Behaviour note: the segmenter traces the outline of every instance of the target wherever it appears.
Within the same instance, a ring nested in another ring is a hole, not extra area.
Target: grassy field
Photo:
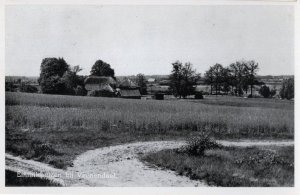
[[[134,141],[172,139],[181,139],[189,135],[201,132],[210,133],[212,137],[220,139],[237,139],[241,138],[256,139],[294,139],[294,109],[293,102],[278,100],[254,99],[230,98],[226,97],[210,98],[202,100],[172,100],[168,101],[144,100],[134,100],[114,98],[84,97],[20,93],[12,93],[6,92],[6,151],[11,153],[51,164],[59,168],[65,168],[71,165],[75,156],[87,150],[99,147]]]
[[[264,187],[271,186],[294,186],[294,147],[289,146],[287,147],[268,147],[251,147],[247,148],[227,147],[220,149],[216,149],[206,150],[205,155],[197,156],[183,153],[179,153],[175,150],[165,150],[142,157],[142,160],[160,167],[170,169],[177,172],[180,175],[184,175],[196,180],[205,180],[209,186],[237,187],[264,186]]]

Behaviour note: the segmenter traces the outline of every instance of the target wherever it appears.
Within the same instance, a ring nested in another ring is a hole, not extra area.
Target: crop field
[[[294,139],[294,105],[292,101],[222,97],[216,98],[212,97],[202,100],[172,100],[168,101],[146,100],[134,100],[114,98],[87,97],[18,93],[17,93],[6,92],[6,151],[15,154],[52,164],[57,167],[62,168],[69,166],[75,156],[89,149],[115,144],[141,140],[183,139],[188,135],[205,132],[218,139]],[[40,147],[41,142],[45,145]]]

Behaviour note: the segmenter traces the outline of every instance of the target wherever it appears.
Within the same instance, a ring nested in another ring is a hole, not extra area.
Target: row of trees
[[[253,93],[253,86],[259,84],[260,84],[256,78],[257,72],[259,68],[257,63],[254,61],[238,61],[229,65],[229,67],[224,67],[220,64],[216,64],[212,66],[206,71],[204,75],[204,79],[205,83],[211,86],[211,93],[212,95],[214,90],[216,95],[225,92],[227,95],[230,90],[233,94],[241,96],[245,90],[247,94],[250,87],[251,97]],[[171,82],[171,86],[170,87],[173,93],[177,97],[185,97],[194,93],[194,85],[201,79],[200,74],[197,74],[195,69],[193,69],[192,65],[189,61],[183,65],[183,62],[177,61],[172,64],[172,71],[169,78]]]
[[[210,85],[210,95],[215,94],[216,95],[225,93],[226,94],[231,93],[232,95],[241,96],[250,91],[249,97],[253,97],[253,90],[255,85],[263,85],[258,92],[264,97],[273,97],[276,93],[276,89],[271,89],[265,85],[257,79],[257,73],[259,69],[258,63],[252,60],[250,61],[238,61],[229,65],[230,66],[224,67],[218,63],[212,66],[205,72],[203,80],[206,84]],[[173,95],[180,98],[182,97],[184,98],[189,95],[196,94],[197,96],[197,93],[194,86],[198,83],[201,78],[201,75],[197,73],[190,62],[184,63],[177,61],[172,64],[172,70],[169,79],[171,84],[170,87]],[[294,97],[294,79],[288,79],[283,82],[280,92],[280,98],[290,99]]]
[[[208,69],[205,73],[203,78],[206,84],[210,85],[210,93],[216,95],[224,93],[228,94],[229,92],[234,95],[241,96],[245,93],[247,94],[250,89],[250,98],[253,94],[254,85],[259,85],[264,84],[257,80],[256,76],[259,69],[258,63],[252,60],[253,61],[238,61],[229,65],[228,67],[224,67],[220,64],[216,64]],[[63,58],[46,58],[42,60],[40,76],[38,80],[42,93],[55,94],[80,95],[85,95],[86,91],[84,87],[84,80],[86,76],[77,75],[82,69],[78,66],[71,67]],[[169,77],[170,83],[170,90],[175,97],[184,98],[195,93],[195,87],[201,78],[201,75],[197,73],[190,62],[183,63],[179,61],[172,63],[172,70]],[[115,73],[109,64],[101,60],[97,60],[91,68],[90,75],[97,76],[109,76],[115,79]],[[283,85],[279,95],[283,98],[291,99],[294,95],[294,80],[286,80]],[[147,93],[146,77],[142,74],[138,74],[136,77],[136,82],[140,89],[142,95]],[[272,97],[277,91],[271,90],[266,86],[261,88],[260,94],[265,97]]]
[[[227,67],[223,67],[220,63],[210,67],[205,73],[204,77],[205,83],[211,85],[211,95],[214,89],[216,95],[221,93],[222,90],[226,94],[229,92],[240,97],[245,91],[247,95],[250,88],[250,96],[254,95],[253,94],[253,89],[254,85],[259,85],[263,84],[257,80],[256,76],[259,69],[258,64],[254,61],[238,61],[231,64]]]

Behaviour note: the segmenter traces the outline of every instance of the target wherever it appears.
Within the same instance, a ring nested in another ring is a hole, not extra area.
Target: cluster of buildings
[[[121,81],[117,81],[113,78],[111,77],[99,76],[90,76],[85,79],[85,88],[87,91],[89,96],[94,96],[115,97],[128,98],[135,99],[139,99],[141,98],[141,94],[138,86],[128,78],[126,78]]]
[[[148,78],[146,83],[147,87],[147,92],[148,96],[143,98],[140,92],[140,87],[129,78],[115,79],[111,77],[101,76],[90,76],[85,79],[85,88],[87,91],[87,95],[90,96],[114,97],[128,98],[133,99],[149,98],[149,94],[153,99],[164,99],[164,96],[170,94],[169,86],[166,80],[163,80],[159,82],[154,78]]]

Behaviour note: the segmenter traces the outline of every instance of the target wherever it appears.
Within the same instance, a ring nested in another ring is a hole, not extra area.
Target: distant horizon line
[[[277,74],[279,75],[275,74],[273,75],[271,74],[266,74],[262,75],[256,75],[259,76],[295,76],[295,74]],[[145,76],[167,76],[170,74],[149,74],[137,73],[139,74],[143,74]],[[5,77],[40,77],[38,76],[28,76],[12,75],[5,75]],[[134,75],[134,74],[130,75],[120,75],[116,76],[115,74],[115,77],[121,77],[132,76],[136,76],[137,74]],[[77,74],[80,76],[91,76],[89,75],[85,75]]]

